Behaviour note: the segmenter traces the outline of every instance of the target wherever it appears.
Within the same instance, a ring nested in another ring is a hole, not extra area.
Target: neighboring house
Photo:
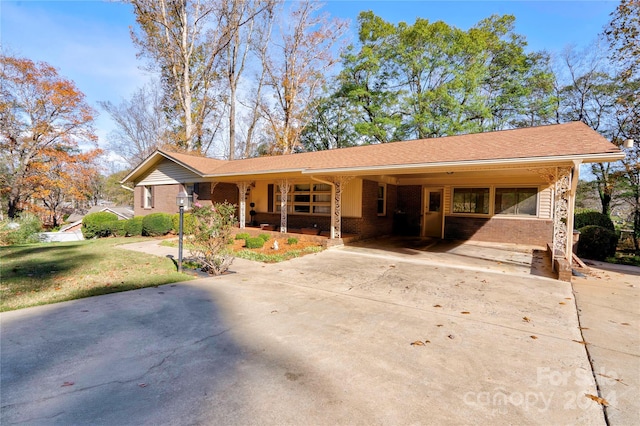
[[[82,221],[85,215],[88,214],[98,212],[107,212],[115,214],[118,218],[118,220],[124,220],[132,218],[136,212],[129,207],[116,207],[94,206],[84,213],[75,212],[66,219],[69,223],[60,228],[59,232],[72,232],[79,231],[82,226]]]
[[[554,257],[570,257],[571,251],[575,194],[580,165],[584,163],[617,161],[625,156],[618,148],[582,122],[355,147],[297,154],[226,161],[158,150],[152,154],[123,179],[135,187],[135,215],[143,215],[158,211],[173,213],[178,211],[174,197],[184,189],[201,203],[228,201],[239,205],[240,228],[250,219],[249,212],[255,210],[254,222],[269,224],[285,232],[292,229],[315,228],[326,232],[330,238],[340,239],[343,233],[365,238],[396,233],[440,238],[540,245],[554,247]]]

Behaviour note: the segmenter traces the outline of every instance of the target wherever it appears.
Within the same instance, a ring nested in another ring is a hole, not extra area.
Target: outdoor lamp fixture
[[[179,207],[179,241],[178,264],[178,272],[182,274],[183,245],[183,232],[184,212],[184,208],[189,206],[191,197],[183,190],[178,193],[176,199],[176,203]]]
[[[634,144],[634,140],[632,139],[626,139],[623,144],[624,148],[633,148]]]

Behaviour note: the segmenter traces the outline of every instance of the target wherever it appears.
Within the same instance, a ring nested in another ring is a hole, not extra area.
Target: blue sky
[[[71,1],[0,0],[0,42],[5,52],[39,61],[44,61],[58,68],[61,75],[74,81],[80,90],[86,94],[88,100],[100,113],[96,123],[101,145],[105,147],[106,135],[113,126],[109,117],[97,105],[98,101],[120,102],[148,80],[150,74],[142,69],[143,62],[136,58],[136,51],[129,34],[129,27],[136,23],[130,6],[119,2],[105,2],[97,0]],[[567,45],[585,46],[594,40],[607,22],[610,14],[617,5],[617,1],[439,1],[414,0],[410,1],[366,0],[348,1],[335,0],[325,2],[325,10],[333,16],[351,20],[351,30],[355,35],[357,14],[362,10],[371,10],[377,15],[390,22],[404,21],[412,24],[418,16],[432,21],[441,20],[465,30],[490,14],[512,14],[516,16],[516,32],[526,37],[531,50],[561,51]]]

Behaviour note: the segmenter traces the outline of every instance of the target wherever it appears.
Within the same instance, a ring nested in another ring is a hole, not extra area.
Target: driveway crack
[[[602,391],[594,365],[593,359],[589,350],[588,343],[583,345],[586,353],[587,359],[589,363],[596,387],[597,395],[600,398],[604,398]],[[586,342],[584,334],[584,329],[581,321],[581,317],[577,299],[578,295],[575,290],[573,282],[571,282],[571,286],[578,324],[582,342]],[[610,422],[609,420],[607,406],[603,404],[601,405],[603,412],[604,420],[606,425],[610,426]]]

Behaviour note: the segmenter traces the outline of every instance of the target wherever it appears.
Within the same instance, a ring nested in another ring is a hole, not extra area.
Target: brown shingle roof
[[[582,156],[620,153],[620,150],[599,134],[581,122],[572,123],[427,139],[415,140],[305,153],[227,161],[167,152],[165,154],[205,175],[251,174],[290,170],[308,170],[366,168],[459,162],[573,156]]]

